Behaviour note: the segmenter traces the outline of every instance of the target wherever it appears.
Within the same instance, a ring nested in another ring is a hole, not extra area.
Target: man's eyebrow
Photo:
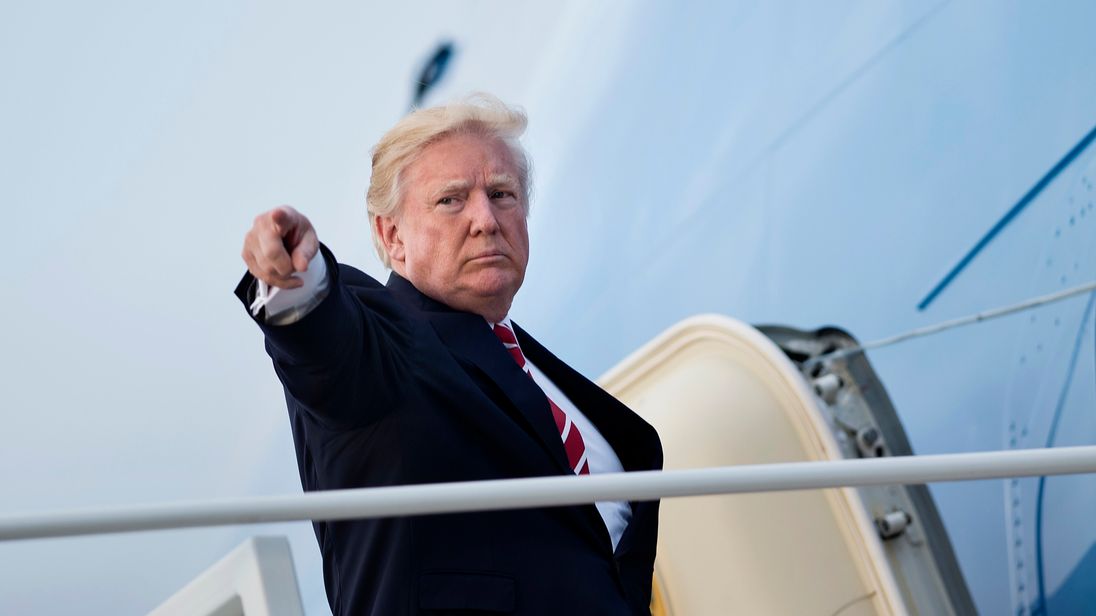
[[[489,186],[495,186],[504,185],[516,187],[520,184],[519,183],[516,177],[510,174],[503,173],[501,174],[497,174],[491,175],[488,179]]]
[[[467,180],[455,179],[446,182],[438,187],[430,193],[431,199],[437,198],[446,193],[467,191],[471,185]]]

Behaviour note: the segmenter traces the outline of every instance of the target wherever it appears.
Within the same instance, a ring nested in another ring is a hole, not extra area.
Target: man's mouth
[[[469,261],[488,260],[498,258],[505,258],[505,254],[499,251],[488,251],[486,252],[480,253],[472,257]]]

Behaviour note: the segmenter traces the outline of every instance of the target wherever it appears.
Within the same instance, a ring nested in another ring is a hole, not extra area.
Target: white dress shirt
[[[254,299],[250,307],[254,316],[265,307],[266,311],[265,319],[268,324],[279,325],[288,325],[304,317],[326,297],[328,290],[328,279],[326,273],[326,264],[321,254],[317,252],[306,271],[292,275],[305,283],[294,289],[285,289],[270,287],[261,281],[257,281]],[[526,362],[535,382],[542,390],[571,420],[578,429],[585,444],[590,473],[624,472],[619,458],[611,446],[592,423],[557,386],[526,356]],[[631,518],[631,509],[628,501],[607,501],[594,503],[606,526],[615,550],[623,533]],[[508,315],[502,322],[513,331]],[[494,324],[484,321],[487,327],[492,328]]]
[[[526,367],[530,370],[534,381],[551,400],[569,417],[584,441],[590,473],[623,472],[623,466],[614,450],[594,425],[554,383],[536,367],[526,355]],[[595,504],[609,532],[614,551],[631,518],[630,504],[626,501],[603,501]],[[502,322],[506,327],[514,331],[508,315]],[[493,328],[494,324],[488,323],[489,327]]]

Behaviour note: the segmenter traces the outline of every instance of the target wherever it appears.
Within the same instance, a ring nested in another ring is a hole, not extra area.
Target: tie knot
[[[501,323],[494,325],[493,330],[494,334],[498,337],[518,365],[524,369],[526,362],[522,352],[519,347],[514,333],[507,327]]]
[[[495,324],[493,330],[495,334],[504,344],[511,345],[517,345],[517,341],[513,332],[503,324],[499,323],[500,324]]]

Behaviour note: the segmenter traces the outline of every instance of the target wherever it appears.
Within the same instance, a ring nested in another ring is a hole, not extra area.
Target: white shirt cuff
[[[250,305],[251,312],[254,317],[265,307],[265,319],[267,323],[279,325],[289,324],[302,318],[326,296],[328,282],[325,261],[321,252],[317,251],[304,272],[296,272],[292,276],[304,282],[300,287],[289,289],[270,286],[260,280],[256,280],[254,299]]]

